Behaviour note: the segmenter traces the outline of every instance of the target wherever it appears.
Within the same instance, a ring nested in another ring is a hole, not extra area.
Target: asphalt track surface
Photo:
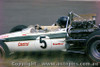
[[[98,4],[100,4],[100,2],[90,1],[85,1],[87,2],[81,1],[75,1],[59,0],[0,0],[0,34],[6,33],[10,31],[11,29],[12,28],[18,25],[33,25],[37,24],[42,25],[51,25],[56,22],[59,17],[63,16],[67,16],[68,12],[72,11],[78,14],[82,14],[95,13],[98,15],[100,14],[98,12],[99,8]]]

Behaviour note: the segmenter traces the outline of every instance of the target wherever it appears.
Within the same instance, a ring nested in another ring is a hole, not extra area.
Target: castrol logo
[[[18,45],[19,46],[29,46],[29,42],[25,43],[23,43],[19,42]]]

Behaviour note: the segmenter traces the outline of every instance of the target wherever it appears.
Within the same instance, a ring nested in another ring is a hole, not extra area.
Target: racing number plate
[[[52,45],[50,38],[47,36],[40,36],[36,38],[36,40],[35,45],[37,50],[47,50],[51,49],[51,43]]]
[[[47,45],[46,41],[41,39],[46,38],[46,36],[40,36],[40,43],[44,43],[44,46],[40,46],[41,48],[46,49]]]

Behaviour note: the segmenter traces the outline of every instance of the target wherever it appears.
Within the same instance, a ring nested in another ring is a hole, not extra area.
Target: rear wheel
[[[99,62],[100,64],[100,40],[97,40],[95,41],[91,44],[89,45],[87,49],[88,49],[88,52],[89,58],[96,62]]]

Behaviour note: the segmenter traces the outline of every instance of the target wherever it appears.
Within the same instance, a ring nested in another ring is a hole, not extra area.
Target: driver
[[[63,16],[61,17],[57,20],[57,24],[62,28],[65,28],[66,26],[66,22],[68,25],[67,26],[70,24],[69,21],[69,17],[67,16]],[[67,22],[68,20],[68,23]]]
[[[42,30],[41,25],[40,27],[37,23],[37,25],[35,25],[35,29],[38,30]]]

